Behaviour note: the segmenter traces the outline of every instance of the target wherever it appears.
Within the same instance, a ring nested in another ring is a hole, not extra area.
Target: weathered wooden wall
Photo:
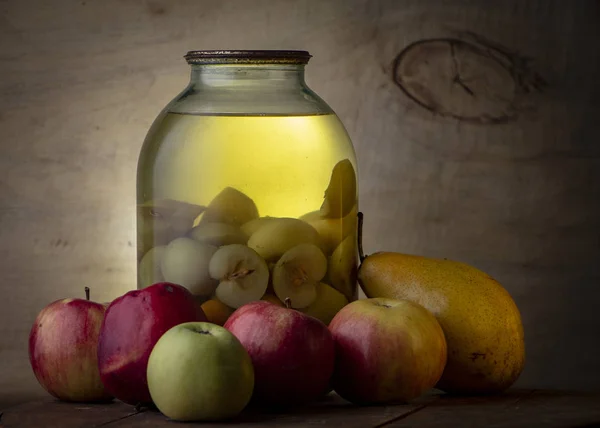
[[[188,68],[181,56],[190,49],[308,49],[314,56],[307,69],[307,82],[339,113],[355,143],[359,161],[361,209],[366,213],[366,250],[395,250],[464,260],[488,271],[505,285],[522,309],[528,347],[528,363],[519,385],[600,389],[598,306],[600,302],[598,259],[600,255],[600,114],[599,3],[592,1],[362,1],[326,0],[316,1],[87,0],[46,2],[39,0],[5,0],[0,2],[0,289],[0,403],[40,392],[27,363],[26,338],[35,314],[52,299],[82,295],[84,286],[91,286],[94,300],[109,300],[134,287],[134,192],[137,155],[145,133],[157,113],[187,82]],[[417,57],[406,55],[397,69],[394,62],[398,54],[413,42],[437,38],[462,40],[422,45]],[[408,97],[408,93],[430,106],[429,110]]]

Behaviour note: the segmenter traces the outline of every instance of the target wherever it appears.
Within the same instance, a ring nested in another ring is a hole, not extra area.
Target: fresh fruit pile
[[[55,302],[43,309],[36,320],[30,335],[30,359],[34,373],[44,388],[57,398],[68,401],[107,401],[114,397],[128,404],[154,406],[169,418],[184,421],[222,420],[236,416],[251,402],[258,406],[291,408],[311,402],[328,393],[332,388],[349,401],[361,404],[411,400],[434,386],[442,374],[446,360],[446,344],[442,330],[434,316],[418,304],[390,299],[359,300],[345,306],[334,318],[329,327],[318,319],[289,307],[265,301],[256,301],[245,304],[233,312],[223,327],[207,321],[204,313],[189,290],[176,284],[161,282],[140,290],[133,290],[116,299],[107,306],[82,299],[66,299]]]
[[[148,201],[138,206],[138,287],[143,288],[159,282],[170,282],[186,287],[203,305],[209,321],[223,325],[234,310],[252,301],[267,300],[283,306],[284,299],[289,299],[291,307],[316,317],[327,324],[342,307],[357,297],[357,237],[356,173],[351,162],[346,159],[335,164],[320,208],[298,218],[260,216],[254,201],[245,194],[231,187],[224,188],[206,207],[169,199]]]
[[[523,328],[518,308],[506,290],[487,274],[471,266],[457,262],[382,251],[365,257],[362,250],[362,213],[357,213],[354,196],[351,207],[342,202],[356,192],[340,191],[341,176],[349,169],[342,163],[335,168],[320,211],[302,219],[259,217],[252,200],[235,189],[225,189],[205,210],[188,204],[165,202],[152,205],[151,239],[141,239],[140,286],[107,304],[91,302],[86,288],[86,299],[64,299],[51,303],[38,314],[29,336],[29,353],[32,369],[40,384],[52,395],[65,401],[100,402],[115,398],[132,405],[154,406],[170,419],[181,421],[230,420],[249,406],[291,408],[313,402],[332,390],[357,406],[410,401],[437,387],[447,393],[486,394],[501,392],[515,383],[523,368],[525,357]],[[358,231],[342,232],[339,222],[331,229],[328,223],[346,221],[354,225],[358,219]],[[358,282],[368,298],[354,301]],[[354,259],[357,246],[361,264],[356,270]],[[200,223],[189,227],[202,211]]]
[[[52,395],[66,401],[108,401],[113,397],[133,405],[154,406],[172,420],[189,421],[223,420],[235,417],[248,406],[291,408],[313,402],[332,390],[351,403],[363,405],[411,401],[435,387],[449,393],[474,394],[501,392],[513,384],[523,369],[525,355],[522,322],[513,300],[502,286],[486,274],[466,264],[396,253],[376,253],[365,258],[359,241],[361,263],[357,279],[369,298],[344,303],[328,325],[313,315],[291,307],[289,296],[282,301],[272,297],[237,305],[235,311],[214,298],[201,305],[186,287],[163,281],[142,289],[129,292],[106,305],[80,299],[63,299],[50,304],[40,312],[30,332],[29,347],[31,365],[40,384]],[[226,249],[232,245],[253,275],[264,275],[265,262],[245,245],[229,244],[216,251],[209,265],[210,276],[219,279],[219,287],[238,287],[227,272],[239,272]],[[302,260],[293,254],[278,261],[278,275],[286,275],[286,267]],[[319,282],[314,292],[329,302],[338,298]],[[220,314],[223,327],[207,320],[206,313]],[[310,257],[310,244],[301,244],[298,255]],[[315,315],[328,310],[313,306]],[[359,212],[359,238],[362,232],[362,216]]]

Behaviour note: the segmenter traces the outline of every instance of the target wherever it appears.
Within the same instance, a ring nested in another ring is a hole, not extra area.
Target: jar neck
[[[221,88],[236,89],[253,89],[262,90],[266,88],[279,89],[290,89],[295,90],[305,87],[304,72],[304,64],[191,64],[191,70],[190,85],[195,89],[217,89]]]

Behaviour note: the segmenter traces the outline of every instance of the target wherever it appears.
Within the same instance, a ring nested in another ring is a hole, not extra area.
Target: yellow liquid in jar
[[[261,216],[297,217],[320,208],[333,168],[337,162],[348,158],[355,164],[354,152],[347,134],[339,119],[333,115],[283,116],[241,116],[169,114],[163,120],[157,130],[149,135],[147,152],[154,157],[154,163],[143,167],[142,182],[137,184],[144,190],[140,203],[151,199],[168,198],[205,206],[226,187],[233,187],[253,199]]]
[[[179,231],[168,228],[168,222],[152,209],[154,201],[175,201],[205,207],[226,188],[234,188],[253,200],[260,217],[285,217],[298,218],[320,209],[335,166],[342,161],[350,162],[356,172],[354,150],[345,129],[334,114],[291,116],[198,115],[169,113],[154,125],[147,136],[138,166],[138,276],[139,288],[170,278],[162,278],[159,259],[149,262],[142,259],[154,247],[163,249],[174,239],[189,235],[189,230],[203,220],[201,214]],[[340,243],[345,237],[353,244],[356,240],[356,200],[354,195],[352,212],[345,219],[344,223],[326,220],[315,227],[319,233],[325,232],[328,242]],[[323,246],[323,252],[328,261],[328,271],[321,282],[331,285],[351,300],[356,298],[357,288],[355,280],[336,286],[329,277],[335,245]],[[337,261],[345,270],[343,277],[355,278],[356,251],[344,251],[344,262]],[[315,309],[317,318],[322,313],[326,319],[331,315],[326,304]],[[149,264],[155,264],[149,277]],[[199,296],[205,299],[211,296]]]

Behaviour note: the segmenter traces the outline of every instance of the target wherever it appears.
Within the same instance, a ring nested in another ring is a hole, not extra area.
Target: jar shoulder
[[[199,89],[193,86],[189,86],[176,97],[166,106],[165,111],[170,113],[195,114],[242,115],[301,115],[324,114],[335,114],[330,106],[313,91],[305,86],[297,89],[259,88],[203,88]]]

